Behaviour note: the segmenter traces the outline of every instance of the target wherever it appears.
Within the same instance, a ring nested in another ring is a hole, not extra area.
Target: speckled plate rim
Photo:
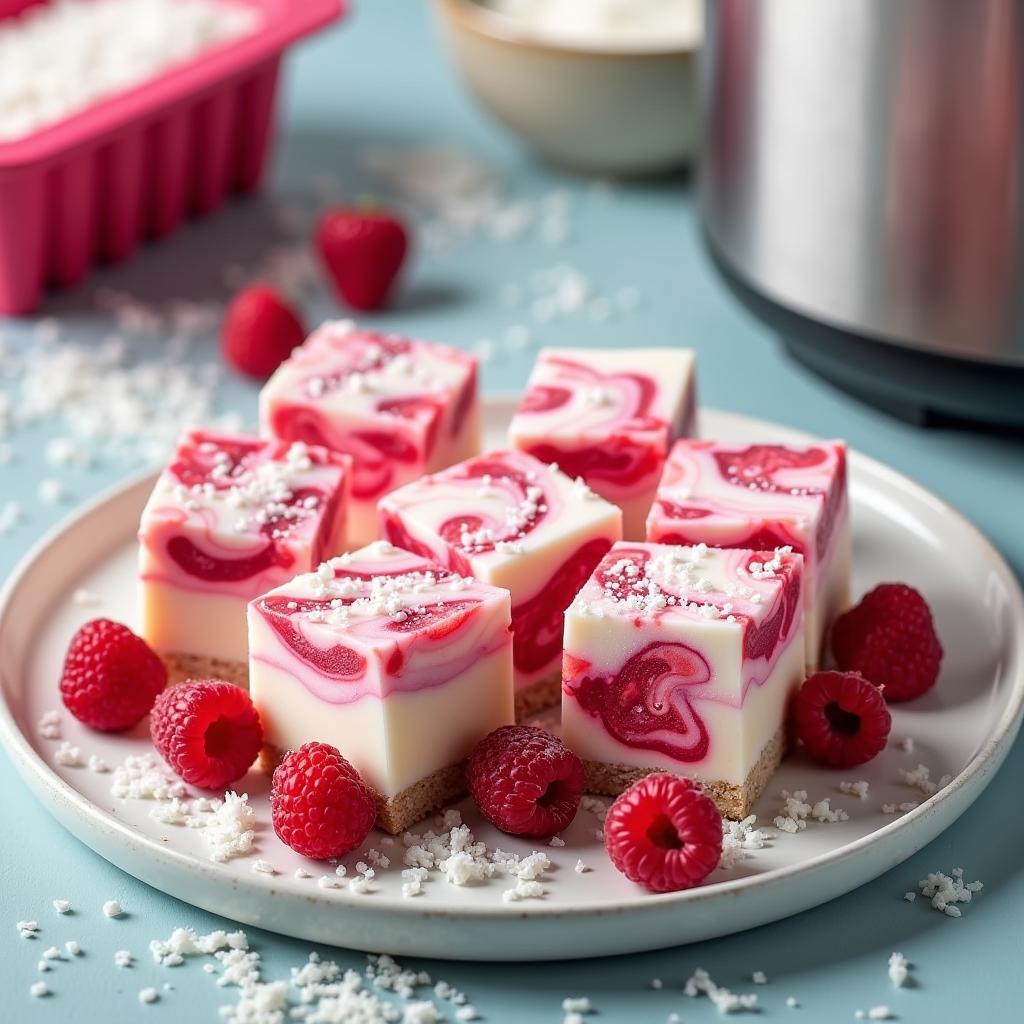
[[[445,906],[434,899],[428,904],[384,897],[372,900],[333,891],[328,895],[276,893],[279,898],[307,907],[320,904],[349,919],[348,934],[358,935],[361,922],[373,921],[376,935],[391,929],[379,926],[389,917],[396,930],[392,941],[375,947],[397,953],[491,960],[528,960],[555,955],[574,958],[657,948],[738,931],[792,915],[850,891],[908,858],[948,827],[977,799],[1005,758],[1024,717],[1024,596],[1015,577],[998,552],[966,518],[929,491],[876,460],[851,451],[850,466],[854,489],[860,478],[926,505],[958,534],[961,557],[978,560],[999,577],[1010,603],[1009,618],[1016,628],[1009,631],[1002,672],[1008,683],[1004,708],[976,753],[952,782],[905,815],[837,849],[791,865],[674,894],[617,899],[599,907],[568,908],[538,903],[527,906]],[[254,925],[318,941],[338,943],[338,935],[314,922],[295,928],[276,907],[269,915],[251,906],[252,898],[262,899],[267,889],[218,875],[216,868],[140,834],[91,802],[61,778],[38,755],[20,729],[10,702],[9,684],[0,677],[0,737],[22,779],[66,828],[104,857],[149,884],[203,908]],[[24,555],[0,592],[0,640],[4,634],[20,589],[29,584],[38,564],[62,537],[103,512],[107,506],[149,488],[155,474],[146,471],[108,489],[51,529]],[[731,429],[798,442],[811,439],[804,432],[736,414],[704,410],[702,420],[729,424]],[[402,934],[413,919],[461,924],[465,932],[456,952],[451,951],[451,932],[440,928],[438,938],[407,941]],[[585,928],[595,918],[624,915],[638,925],[613,939],[592,936],[609,930]],[[709,922],[706,911],[742,895],[746,913],[738,923],[734,912],[719,913]],[[512,396],[494,396],[486,401],[492,416],[515,403]],[[477,945],[501,936],[498,948]],[[704,922],[696,926],[679,923],[695,916]],[[544,941],[532,926],[544,921]],[[197,887],[186,892],[191,878]],[[788,884],[798,877],[800,888]]]

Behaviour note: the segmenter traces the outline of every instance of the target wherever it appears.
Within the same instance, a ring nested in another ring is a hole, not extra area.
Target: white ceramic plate
[[[850,813],[848,822],[815,824],[795,836],[775,832],[768,846],[696,890],[657,897],[643,892],[614,872],[597,837],[595,815],[582,810],[559,848],[545,848],[554,864],[543,898],[505,904],[500,896],[513,883],[500,875],[479,886],[455,887],[433,873],[422,896],[401,897],[401,845],[385,846],[376,834],[366,843],[393,857],[394,865],[377,873],[371,892],[362,895],[316,885],[326,866],[306,862],[279,843],[269,825],[268,780],[254,770],[241,784],[259,813],[255,853],[220,865],[209,862],[197,831],[153,821],[147,801],[119,801],[110,794],[110,775],[55,765],[56,742],[41,739],[37,724],[44,710],[59,707],[57,680],[66,644],[79,623],[100,614],[131,622],[134,617],[135,528],[153,478],[139,479],[104,496],[68,520],[28,554],[0,599],[0,734],[24,780],[62,824],[97,852],[141,880],[188,902],[245,923],[318,942],[400,954],[484,960],[585,957],[657,948],[731,933],[802,911],[860,886],[905,859],[945,829],[975,800],[1001,764],[1018,730],[1024,705],[1024,600],[1010,571],[985,539],[952,509],[894,471],[855,453],[850,461],[855,547],[855,595],[883,580],[907,580],[928,595],[946,651],[941,681],[924,699],[895,707],[893,736],[914,738],[912,755],[892,745],[867,767],[845,774],[816,768],[795,755],[786,761],[757,807],[759,823],[770,824],[780,805],[779,790],[807,789],[812,801],[827,796]],[[144,727],[126,738],[95,735],[62,712],[63,738],[113,764],[150,749]],[[725,413],[704,411],[703,434],[737,442],[799,439],[791,430]],[[952,781],[928,800],[900,780],[899,770],[927,764],[933,780],[950,773]],[[465,819],[488,845],[527,854],[533,847],[491,830],[464,804]],[[505,399],[487,403],[491,440],[499,445],[512,405]],[[837,792],[841,779],[868,779],[871,791],[864,802]],[[896,817],[882,814],[881,805],[922,799],[917,809]],[[102,598],[94,608],[74,604],[71,593],[82,586]],[[257,856],[279,869],[274,877],[252,872]],[[310,880],[293,877],[300,864],[314,873]],[[581,874],[573,870],[579,858],[591,869]]]

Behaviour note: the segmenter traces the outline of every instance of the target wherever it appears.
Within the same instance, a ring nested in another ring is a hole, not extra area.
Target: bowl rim
[[[448,20],[458,23],[461,27],[493,41],[551,55],[582,58],[624,60],[628,59],[692,57],[698,53],[702,43],[689,46],[678,46],[631,48],[579,45],[554,41],[519,25],[517,21],[495,10],[480,0],[434,0],[434,4]]]

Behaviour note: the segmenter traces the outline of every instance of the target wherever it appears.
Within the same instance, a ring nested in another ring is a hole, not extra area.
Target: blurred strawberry
[[[257,283],[246,288],[237,295],[229,307],[222,328],[222,349],[226,360],[240,372],[258,379],[267,379],[305,338],[305,330],[297,314],[271,286]]]
[[[316,229],[316,243],[324,264],[334,283],[338,295],[345,304],[355,310],[372,311],[383,306],[403,264],[408,247],[408,234],[401,221],[388,211],[368,207],[364,208],[339,208],[327,211],[320,219]]]

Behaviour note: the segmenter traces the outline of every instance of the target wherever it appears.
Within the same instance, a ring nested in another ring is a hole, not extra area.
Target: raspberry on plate
[[[605,845],[614,866],[629,879],[655,892],[670,892],[690,888],[702,882],[719,863],[722,847],[722,820],[712,799],[691,779],[667,773],[655,773],[638,780],[618,797],[610,808],[604,824]]]
[[[207,789],[224,788],[243,776],[256,759],[262,744],[263,735],[259,717],[248,694],[238,686],[219,680],[194,680],[165,691],[153,708],[150,726],[154,746],[172,768],[188,783]]]
[[[883,687],[886,701],[901,701],[913,699],[930,689],[937,680],[943,654],[942,647],[935,630],[931,609],[921,594],[910,586],[898,582],[880,585],[866,595],[858,605],[840,617],[834,625],[831,639],[833,653],[838,667],[844,671],[856,671],[876,685]]]
[[[805,681],[794,701],[794,714],[796,733],[814,760],[833,767],[849,768],[871,761],[885,747],[891,726],[891,717],[880,689],[858,674],[823,671],[813,675]]]
[[[68,649],[60,682],[62,701],[75,717],[92,728],[106,732],[124,731],[133,727],[145,717],[167,682],[167,671],[162,661],[141,638],[124,625],[107,619],[95,619],[83,625],[74,636]]]
[[[359,774],[334,746],[312,741],[285,755],[274,771],[271,796],[272,819],[275,832],[282,842],[300,854],[316,860],[343,856],[361,844],[372,829],[376,814],[374,796]]]
[[[477,745],[467,762],[467,779],[471,795],[485,818],[502,831],[514,835],[534,837],[548,837],[566,828],[576,816],[584,786],[584,772],[581,760],[557,738],[536,727],[507,725],[496,729]]]

